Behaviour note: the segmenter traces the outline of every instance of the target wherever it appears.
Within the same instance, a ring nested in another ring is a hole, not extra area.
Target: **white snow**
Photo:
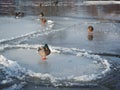
[[[84,1],[83,3],[86,5],[101,5],[114,4],[120,4],[120,1]]]

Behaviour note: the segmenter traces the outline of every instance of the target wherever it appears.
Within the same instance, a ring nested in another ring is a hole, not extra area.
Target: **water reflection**
[[[91,35],[88,34],[88,40],[91,41],[93,40],[93,34]]]
[[[58,4],[57,0],[56,2],[54,1],[53,3],[53,0],[45,1],[47,0],[0,0],[0,15],[14,15],[15,12],[23,12],[28,15],[39,15],[41,11],[42,12],[43,12],[47,15],[52,16],[61,14],[66,13],[64,12],[70,10],[70,8],[72,4],[71,3],[75,2],[70,0],[64,1],[62,1],[60,6],[56,5]],[[61,5],[63,4],[67,5],[65,6]],[[69,5],[70,7],[68,7]]]
[[[120,13],[120,5],[119,4],[117,5],[113,4],[115,5],[92,5],[86,6],[87,11],[90,16],[93,16],[97,18],[95,19],[102,20],[106,20],[110,21],[114,19],[113,17],[118,17]],[[120,19],[117,19],[114,21],[119,22],[120,22]],[[111,19],[111,17],[112,17],[112,18]]]
[[[39,67],[42,73],[50,73],[50,66],[48,62],[46,61],[41,61],[37,64],[39,64]]]
[[[69,16],[67,15],[72,16],[73,14],[71,13],[73,13],[77,16],[81,16],[77,14],[80,14],[80,12],[84,12],[84,11],[88,13],[86,14],[93,16],[91,17],[95,16],[100,17],[96,19],[104,20],[105,17],[110,15],[117,16],[120,14],[120,6],[119,4],[115,5],[92,5],[86,6],[84,5],[79,7],[75,4],[78,2],[77,0],[62,0],[62,2],[60,2],[60,5],[55,5],[55,3],[53,2],[49,2],[53,0],[48,1],[44,0],[24,0],[26,1],[20,0],[0,0],[0,15],[14,15],[16,11],[17,12],[23,12],[27,15],[38,15],[41,13],[39,12],[44,12],[46,16]],[[80,0],[79,1],[79,3],[82,3],[82,1]]]

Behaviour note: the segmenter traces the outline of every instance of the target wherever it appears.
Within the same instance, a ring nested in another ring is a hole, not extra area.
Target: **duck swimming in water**
[[[15,14],[15,18],[23,17],[24,15],[24,13],[22,12],[16,12]]]
[[[93,26],[88,26],[88,40],[92,41],[93,39],[93,33],[94,29]]]

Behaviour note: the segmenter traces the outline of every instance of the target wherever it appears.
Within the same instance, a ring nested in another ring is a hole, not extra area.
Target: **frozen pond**
[[[104,2],[107,5],[103,5],[103,2],[95,2],[94,3],[89,2],[85,2],[81,3],[73,3],[76,5],[72,7],[64,6],[58,6],[56,9],[54,6],[50,8],[49,6],[42,8],[47,11],[46,16],[47,21],[46,25],[42,25],[39,18],[37,14],[40,12],[39,9],[34,9],[37,11],[34,13],[28,12],[29,8],[27,7],[23,7],[23,11],[26,12],[26,17],[16,18],[13,16],[0,16],[0,31],[1,29],[0,36],[0,89],[6,90],[10,90],[21,89],[30,90],[30,88],[37,90],[47,88],[44,90],[47,90],[49,86],[51,90],[59,90],[59,88],[53,88],[56,87],[61,87],[67,90],[72,90],[73,88],[83,90],[98,90],[108,90],[114,88],[113,90],[118,90],[119,86],[119,78],[120,71],[119,73],[120,47],[120,38],[119,9],[109,11],[109,6],[115,7],[116,3],[119,8],[119,2]],[[47,43],[48,44],[52,52],[48,57],[46,61],[42,61],[37,51],[37,48]],[[87,29],[90,24],[94,27],[93,37],[89,37],[88,34]],[[56,10],[53,13],[49,13],[52,9]],[[65,9],[65,11],[61,11],[61,9]],[[29,10],[34,10],[33,7]]]

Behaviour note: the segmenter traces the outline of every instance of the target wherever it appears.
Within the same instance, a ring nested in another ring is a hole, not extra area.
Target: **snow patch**
[[[84,1],[83,4],[88,5],[102,5],[115,4],[120,4],[120,1]]]

